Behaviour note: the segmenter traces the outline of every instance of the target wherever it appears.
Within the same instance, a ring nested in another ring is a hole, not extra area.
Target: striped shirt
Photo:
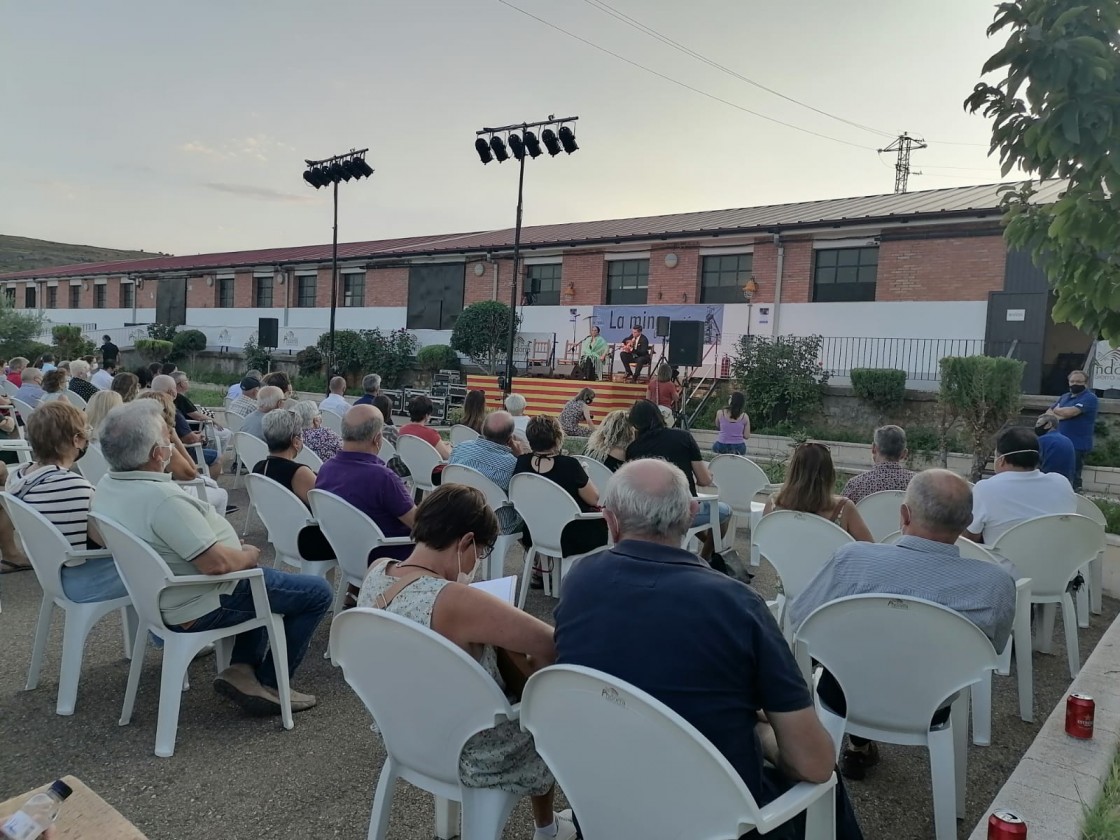
[[[508,447],[480,437],[476,439],[455,445],[448,463],[461,465],[474,469],[496,484],[499,488],[508,493],[509,485],[517,463],[517,459]],[[502,534],[512,533],[521,527],[521,519],[512,506],[504,506],[495,511]]]
[[[1003,649],[1010,635],[1016,605],[1016,583],[1011,574],[1001,566],[986,561],[963,558],[957,546],[912,536],[904,536],[894,545],[857,542],[842,547],[790,605],[791,625],[797,629],[817,607],[843,597],[864,594],[888,594],[910,596],[938,603],[963,615],[985,633],[998,651]]]
[[[86,548],[88,516],[95,487],[81,476],[56,465],[45,465],[30,469],[35,464],[21,464],[10,477],[7,486],[7,491],[25,501],[48,519],[66,538],[72,547],[81,550]]]
[[[228,411],[242,417],[246,417],[258,410],[257,401],[243,395],[239,395],[227,408]]]

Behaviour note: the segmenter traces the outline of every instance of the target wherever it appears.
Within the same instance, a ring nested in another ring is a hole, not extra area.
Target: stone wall
[[[904,427],[937,427],[937,401],[936,394],[918,391],[907,391],[905,400],[901,408],[883,415],[874,407],[854,396],[849,388],[828,387],[824,400],[824,420],[830,425],[855,430],[867,428],[869,443],[873,430],[878,426],[891,423]]]

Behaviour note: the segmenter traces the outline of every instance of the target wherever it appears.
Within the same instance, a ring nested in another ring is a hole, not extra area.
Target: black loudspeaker
[[[660,338],[668,337],[670,333],[671,321],[668,316],[658,316],[656,319],[656,329],[655,327],[656,336]]]
[[[675,320],[671,323],[669,334],[668,362],[672,365],[686,367],[693,367],[698,366],[702,363],[704,352],[704,332],[705,322],[689,320]]]
[[[278,347],[278,318],[259,318],[257,347],[270,348],[274,349]]]

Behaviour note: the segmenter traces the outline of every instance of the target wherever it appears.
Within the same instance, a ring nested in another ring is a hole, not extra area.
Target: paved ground
[[[68,718],[54,715],[62,621],[57,616],[41,684],[32,692],[23,691],[40,591],[32,574],[0,576],[3,597],[0,636],[0,800],[70,772],[80,777],[155,840],[216,836],[237,840],[262,838],[365,837],[373,788],[384,755],[378,738],[369,730],[369,716],[338,673],[322,656],[329,636],[326,623],[319,630],[294,685],[319,696],[320,706],[297,716],[295,729],[285,733],[277,721],[247,718],[211,690],[213,658],[191,665],[192,688],[183,699],[176,755],[168,760],[153,755],[160,658],[148,651],[133,723],[126,728],[117,725],[127,672],[118,620],[111,616],[95,629],[87,646],[76,714]],[[932,837],[931,797],[927,753],[921,749],[884,746],[882,763],[866,781],[848,786],[868,839],[906,840]],[[994,746],[970,749],[968,811],[960,836],[966,836],[1038,730],[1018,720],[1014,676],[995,679]],[[431,797],[402,784],[395,797],[390,836],[402,840],[426,840],[434,835]],[[1042,721],[1070,683],[1064,657],[1035,655],[1036,718]],[[1083,659],[1118,612],[1119,603],[1106,598],[1104,611],[1081,636]],[[529,838],[533,827],[525,801],[509,821],[505,838]],[[549,621],[553,604],[534,591],[528,605],[533,613]],[[772,594],[775,578],[766,567],[755,581],[763,594]],[[258,523],[247,538],[264,547],[266,538]],[[520,550],[508,560],[507,571],[519,572]],[[234,491],[231,501],[245,506],[245,492]],[[245,508],[232,518],[240,530]]]

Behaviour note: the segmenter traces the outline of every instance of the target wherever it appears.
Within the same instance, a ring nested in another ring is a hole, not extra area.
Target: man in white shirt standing
[[[995,475],[976,484],[973,490],[973,519],[965,534],[969,539],[991,546],[1010,528],[1027,520],[1044,515],[1077,513],[1076,496],[1068,479],[1057,473],[1043,473],[1038,469],[1041,462],[1040,447],[1037,436],[1032,430],[1022,427],[1012,427],[1001,433],[996,441]]]
[[[351,406],[344,396],[346,385],[346,380],[340,376],[334,376],[329,383],[329,393],[327,397],[322,400],[319,407],[321,411],[330,411],[335,414],[341,416],[345,414]]]

